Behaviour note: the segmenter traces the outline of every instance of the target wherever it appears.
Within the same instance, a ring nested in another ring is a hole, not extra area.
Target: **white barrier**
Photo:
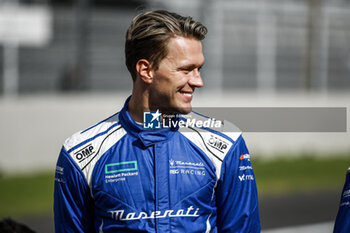
[[[0,172],[9,173],[17,173],[43,169],[54,169],[58,153],[63,142],[66,138],[75,132],[87,128],[120,110],[129,93],[119,93],[115,94],[45,95],[28,96],[10,99],[4,98],[0,100]],[[279,153],[297,154],[301,152],[316,152],[322,155],[332,155],[338,152],[350,151],[350,143],[349,125],[346,133],[244,133],[250,153],[266,158],[271,157]],[[287,94],[276,94],[272,95],[248,93],[223,93],[217,94],[203,90],[195,95],[193,105],[200,107],[345,107],[350,108],[350,94],[299,94],[295,93]],[[349,122],[349,113],[346,120]]]

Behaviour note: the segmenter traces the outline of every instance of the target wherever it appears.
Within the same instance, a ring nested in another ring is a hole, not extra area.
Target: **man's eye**
[[[183,69],[181,70],[185,73],[188,73],[192,71],[192,69]]]

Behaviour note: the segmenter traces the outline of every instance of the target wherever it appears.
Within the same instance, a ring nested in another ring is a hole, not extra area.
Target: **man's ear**
[[[136,70],[138,75],[144,82],[148,84],[152,83],[153,79],[152,65],[151,64],[148,60],[144,59],[140,59],[136,64]]]

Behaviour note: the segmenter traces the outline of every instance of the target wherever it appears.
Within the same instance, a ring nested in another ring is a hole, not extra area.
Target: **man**
[[[337,216],[334,228],[334,233],[346,233],[350,232],[350,166],[347,171],[345,184],[343,190],[341,198],[340,205]]]
[[[207,30],[202,24],[187,17],[165,11],[151,11],[139,15],[134,18],[127,32],[125,48],[126,64],[133,79],[132,95],[128,99],[120,112],[90,128],[75,134],[65,142],[57,163],[55,189],[55,202],[54,207],[56,232],[260,232],[260,225],[256,186],[248,152],[241,134],[236,132],[227,135],[209,128],[190,126],[186,129],[179,125],[180,120],[184,123],[186,119],[176,114],[189,114],[192,109],[191,102],[195,88],[203,87],[200,70],[204,63],[201,40],[205,37]],[[159,121],[169,115],[167,127]],[[152,126],[157,129],[148,129]]]

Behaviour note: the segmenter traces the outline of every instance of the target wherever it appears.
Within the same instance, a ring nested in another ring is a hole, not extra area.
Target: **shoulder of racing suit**
[[[91,181],[93,169],[95,165],[102,155],[109,149],[127,133],[122,127],[119,120],[119,112],[87,129],[83,131],[78,132],[74,134],[65,141],[63,147],[78,166],[81,170],[85,177],[89,186],[91,187]]]
[[[81,170],[85,177],[89,186],[91,187],[91,180],[94,166],[104,153],[109,149],[127,133],[120,123],[119,118],[119,113],[114,115],[83,131],[78,132],[74,134],[65,141],[63,146],[71,158]],[[220,178],[221,166],[226,156],[242,133],[235,125],[227,121],[218,121],[212,118],[193,112],[190,119],[187,115],[180,117],[189,123],[184,127],[179,127],[179,132],[203,151],[213,163],[216,169],[216,174],[217,180]],[[197,122],[207,122],[208,124],[203,124],[202,127],[198,127],[198,124],[194,123],[193,118]]]
[[[179,129],[180,133],[181,133],[188,139],[198,147],[207,155],[214,165],[216,169],[216,175],[218,181],[220,178],[221,170],[221,166],[225,158],[229,153],[242,133],[240,129],[233,124],[227,121],[220,121],[213,118],[208,117],[195,112],[191,112],[191,114],[182,116],[182,119],[187,122],[186,126]],[[199,124],[195,124],[197,122],[202,122]],[[202,127],[197,127],[199,125]]]

